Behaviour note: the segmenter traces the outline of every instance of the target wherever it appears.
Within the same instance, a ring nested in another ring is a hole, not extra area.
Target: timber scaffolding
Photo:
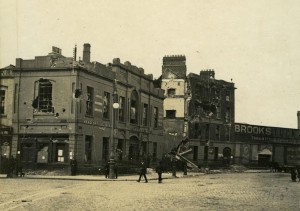
[[[199,171],[201,170],[198,165],[197,165],[188,159],[189,158],[184,157],[185,154],[187,154],[193,150],[190,148],[189,147],[189,140],[186,138],[179,143],[177,147],[172,149],[171,152],[167,153],[170,154],[174,158],[183,162],[189,167],[193,169],[194,170]]]

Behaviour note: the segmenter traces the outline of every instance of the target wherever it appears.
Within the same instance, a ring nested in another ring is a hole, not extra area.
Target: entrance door
[[[137,137],[134,136],[130,138],[129,143],[129,160],[139,160],[140,149],[140,145],[139,141]]]
[[[230,163],[231,153],[231,149],[229,147],[225,147],[223,150],[223,163],[225,164],[229,164]]]
[[[21,144],[21,160],[23,165],[27,167],[33,167],[35,163],[36,151],[36,149],[35,144],[31,143]]]
[[[271,159],[271,155],[262,154],[258,154],[258,164],[259,166],[268,167]]]

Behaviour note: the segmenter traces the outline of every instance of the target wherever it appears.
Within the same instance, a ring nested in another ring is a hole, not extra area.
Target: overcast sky
[[[297,112],[300,108],[300,1],[296,0],[159,0],[55,0],[48,1],[35,0],[0,0],[1,4],[0,23],[0,67],[4,67],[10,64],[15,64],[15,58],[32,59],[36,56],[47,55],[53,46],[61,47],[63,55],[71,57],[74,44],[78,45],[78,55],[82,57],[82,48],[84,43],[91,43],[91,60],[105,64],[118,57],[122,62],[129,61],[134,65],[144,68],[146,74],[152,73],[156,78],[160,77],[163,56],[182,54],[186,56],[188,72],[198,73],[203,69],[214,69],[216,73],[216,79],[222,79],[228,81],[232,78],[236,88],[236,122],[278,127],[297,128]]]

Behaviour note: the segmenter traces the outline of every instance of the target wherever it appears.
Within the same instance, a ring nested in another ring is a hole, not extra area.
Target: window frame
[[[1,86],[0,93],[0,115],[6,115],[6,93],[7,93],[5,88],[2,88]],[[2,96],[1,92],[5,92],[4,93]]]

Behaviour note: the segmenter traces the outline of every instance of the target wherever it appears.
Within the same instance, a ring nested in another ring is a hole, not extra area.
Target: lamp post
[[[119,109],[118,97],[117,90],[117,81],[118,80],[114,79],[113,90],[113,106],[111,115],[112,121],[112,127],[110,140],[111,144],[111,148],[109,164],[109,179],[113,179],[116,177],[115,166],[116,162],[115,161],[115,129],[116,113],[117,109]]]

